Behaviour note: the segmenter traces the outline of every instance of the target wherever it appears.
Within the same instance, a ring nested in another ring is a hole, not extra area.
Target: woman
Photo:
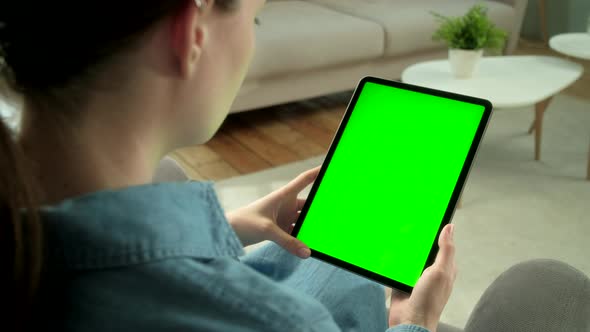
[[[314,180],[318,169],[306,172],[281,189],[243,208],[224,215],[209,184],[195,183],[149,185],[160,158],[178,147],[209,141],[226,116],[244,78],[253,53],[255,16],[265,0],[61,1],[33,3],[9,0],[0,3],[1,74],[11,91],[21,95],[24,101],[22,133],[15,144],[2,124],[0,175],[1,187],[3,261],[10,262],[12,273],[2,273],[10,302],[15,303],[6,319],[11,329],[22,330],[37,325],[69,330],[333,331],[418,331],[435,330],[442,310],[450,294],[455,274],[451,226],[445,228],[439,242],[441,250],[434,265],[424,273],[411,297],[394,292],[388,320],[385,312],[383,289],[374,283],[316,261],[295,259],[309,257],[310,249],[287,233],[303,202],[296,195]],[[243,246],[270,239],[285,249],[269,246],[240,260]]]

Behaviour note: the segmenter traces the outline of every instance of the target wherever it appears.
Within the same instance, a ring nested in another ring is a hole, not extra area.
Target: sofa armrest
[[[490,0],[493,1],[500,2],[512,6],[515,10],[515,14],[512,31],[511,31],[505,50],[505,54],[512,54],[516,48],[520,37],[520,34],[528,2],[528,0]]]

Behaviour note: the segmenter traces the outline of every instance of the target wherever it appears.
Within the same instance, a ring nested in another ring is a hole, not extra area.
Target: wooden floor
[[[218,180],[249,173],[314,157],[325,153],[329,147],[333,136],[345,111],[351,93],[343,93],[337,95],[241,113],[229,115],[219,131],[210,142],[204,145],[185,148],[176,151],[172,155],[185,169],[190,177],[196,179]]]
[[[219,131],[211,141],[204,145],[185,148],[175,151],[172,155],[183,167],[190,177],[197,180],[219,180],[259,171],[324,154],[328,148],[349,100],[351,92],[241,113],[229,115]],[[585,75],[563,93],[590,100],[590,61],[574,60],[584,65]],[[541,43],[521,41],[516,55],[537,54],[560,56]]]

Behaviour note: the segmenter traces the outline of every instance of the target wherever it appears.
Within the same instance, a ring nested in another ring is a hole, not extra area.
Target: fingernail
[[[453,240],[454,234],[455,225],[453,224],[451,224],[449,232],[450,238],[452,240]]]
[[[298,248],[297,255],[302,258],[306,258],[310,257],[311,253],[311,250],[308,248],[304,247],[299,249]]]

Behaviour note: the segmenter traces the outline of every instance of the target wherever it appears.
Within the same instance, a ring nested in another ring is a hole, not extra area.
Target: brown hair
[[[71,1],[65,0],[32,2],[20,0],[2,0],[0,4],[0,79],[14,92],[19,93],[28,103],[38,106],[35,111],[50,112],[65,112],[74,110],[83,103],[97,73],[115,57],[133,46],[147,30],[160,20],[192,4],[193,0],[89,1]],[[10,267],[0,271],[0,280],[3,294],[8,294],[8,298],[4,300],[10,309],[3,324],[9,330],[25,330],[26,326],[42,276],[43,265],[42,226],[36,208],[35,184],[28,169],[25,155],[5,125],[0,118],[0,240],[3,246],[0,252],[1,261]],[[225,11],[235,10],[240,0],[214,0],[215,8]]]
[[[9,329],[20,330],[20,325],[27,319],[26,315],[30,311],[33,297],[38,287],[41,271],[41,245],[41,226],[37,215],[32,208],[35,206],[34,186],[26,176],[27,168],[23,154],[19,147],[14,143],[10,133],[2,121],[0,121],[0,184],[0,236],[2,264],[10,266],[0,276],[1,285],[7,288],[2,292],[8,296],[5,300],[8,305],[9,311],[6,316],[11,321],[7,321]],[[21,209],[26,209],[27,213],[21,213]]]

